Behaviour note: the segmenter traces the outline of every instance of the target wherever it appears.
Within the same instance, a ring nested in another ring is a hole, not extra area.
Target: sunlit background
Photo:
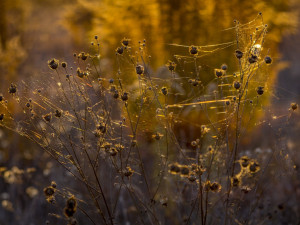
[[[233,21],[238,20],[242,24],[246,24],[256,18],[260,11],[263,15],[263,22],[269,26],[264,48],[268,49],[273,59],[273,63],[270,73],[269,88],[276,88],[276,94],[270,96],[269,102],[273,112],[282,113],[288,108],[291,102],[300,100],[300,31],[299,20],[300,0],[254,0],[250,1],[228,0],[113,0],[0,0],[0,69],[1,75],[0,90],[6,91],[11,82],[43,80],[49,71],[47,61],[53,57],[66,61],[71,64],[74,59],[73,53],[93,51],[94,36],[99,35],[102,62],[107,78],[114,78],[117,66],[115,62],[115,49],[121,45],[120,41],[125,37],[130,39],[132,43],[138,45],[138,41],[146,40],[148,52],[151,56],[151,66],[153,70],[163,74],[163,66],[170,60],[174,60],[174,54],[186,54],[188,47],[179,47],[192,45],[203,46],[213,44],[224,43],[234,40]],[[43,198],[33,198],[36,192],[27,188],[33,186],[41,193],[41,184],[52,180],[54,176],[51,172],[54,163],[34,145],[30,144],[24,139],[1,128],[0,133],[0,167],[6,167],[11,168],[16,165],[20,168],[35,167],[39,172],[24,178],[23,182],[29,182],[25,187],[10,184],[0,177],[0,199],[2,203],[0,211],[0,224],[22,224],[16,221],[22,220],[24,224],[44,224],[47,213],[47,206]],[[222,54],[210,54],[201,62],[204,72],[225,63],[231,66],[235,65],[234,48],[227,48],[222,50]],[[257,131],[253,135],[257,143],[269,142],[261,135],[263,131]],[[132,78],[126,76],[123,81],[130,84]],[[289,136],[292,140],[298,133],[293,133]],[[252,139],[246,139],[245,143],[251,144]],[[3,203],[7,199],[14,205],[10,207],[8,202]],[[24,196],[24,193],[33,193],[33,196]],[[206,75],[202,78],[208,81],[210,77]],[[64,177],[54,177],[59,182]],[[300,144],[291,141],[295,146]]]

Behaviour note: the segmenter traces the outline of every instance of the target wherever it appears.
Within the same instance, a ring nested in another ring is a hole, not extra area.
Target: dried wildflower
[[[57,59],[54,58],[48,61],[48,65],[51,69],[56,70],[58,68],[59,62]]]
[[[56,116],[54,117],[60,118],[62,114],[61,111],[57,110],[56,110],[54,115]]]
[[[144,73],[144,67],[141,65],[137,65],[136,68],[136,72],[139,76],[140,75]]]
[[[88,57],[89,55],[84,52],[81,52],[83,53],[79,53],[81,54],[79,55],[81,59],[85,61]]]
[[[17,86],[15,84],[11,83],[11,84],[8,91],[10,94],[15,94],[17,91]]]
[[[28,102],[24,105],[29,108],[31,106],[29,102]]]
[[[121,99],[124,101],[127,101],[128,99],[128,93],[126,92],[124,92],[122,96],[121,95]]]
[[[43,115],[43,119],[47,122],[50,122],[52,117],[51,113],[47,113],[49,114]]]
[[[190,54],[193,55],[197,55],[198,54],[198,50],[196,46],[190,46],[189,49]]]
[[[213,182],[210,186],[210,190],[214,192],[219,192],[221,189],[222,188],[220,184],[216,182]]]
[[[240,82],[236,81],[234,81],[234,85],[233,83],[235,89],[239,89],[241,86]]]
[[[257,88],[257,93],[258,95],[262,95],[264,92],[263,88],[265,88],[260,86]]]
[[[124,176],[128,177],[132,176],[134,171],[129,167],[128,166],[124,172]]]
[[[224,74],[224,70],[220,69],[215,69],[214,72],[215,72],[215,76],[219,78],[223,76]]]
[[[123,47],[119,47],[116,49],[116,53],[120,55],[123,54],[124,50],[124,48]]]
[[[4,114],[0,114],[0,120],[1,122],[4,118]]]
[[[51,187],[53,186],[49,186],[45,188],[44,187],[44,191],[43,189],[45,197],[48,198],[54,195],[55,193],[55,188]]]
[[[129,44],[130,39],[126,38],[123,38],[121,42],[124,47],[128,46]]]
[[[178,174],[180,172],[180,168],[178,164],[177,163],[173,163],[169,165],[169,172],[172,174]]]
[[[230,105],[230,101],[226,101],[225,103],[228,107]]]
[[[258,163],[256,162],[251,162],[249,167],[250,173],[253,173],[251,174],[257,173],[260,169],[260,167]]]
[[[225,64],[222,64],[221,67],[222,70],[226,71],[228,68],[229,67]]]
[[[176,66],[175,62],[169,61],[168,62],[166,65],[169,71],[173,72],[175,70]]]
[[[291,103],[291,107],[290,108],[294,111],[298,108],[298,104],[296,103]]]
[[[64,69],[65,68],[67,67],[67,63],[66,62],[62,62],[61,65]]]
[[[243,56],[243,52],[239,50],[236,50],[235,52],[236,58],[241,59]]]
[[[190,172],[190,171],[189,167],[184,165],[185,166],[181,166],[180,170],[181,176],[188,176]]]
[[[272,58],[270,56],[266,56],[264,59],[266,64],[271,64],[272,62]]]
[[[167,95],[168,91],[166,87],[162,87],[161,92],[164,94],[162,95]]]
[[[257,56],[252,54],[251,57],[248,58],[249,63],[252,64],[258,61],[258,57]]]

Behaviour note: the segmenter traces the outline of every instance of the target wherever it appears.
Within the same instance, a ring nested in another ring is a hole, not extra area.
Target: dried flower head
[[[271,64],[272,62],[272,58],[270,56],[266,56],[264,59],[266,64]]]
[[[10,94],[15,94],[17,91],[17,86],[15,84],[11,83],[11,84],[8,91]]]
[[[182,166],[181,166],[180,170],[181,176],[188,176],[190,172],[190,170],[188,166],[184,165]]]
[[[222,70],[226,71],[228,68],[227,64],[222,64],[221,67]]]
[[[169,61],[168,62],[166,65],[169,71],[173,72],[175,70],[176,66],[175,62]]]
[[[191,55],[197,55],[198,54],[198,50],[197,47],[192,45],[192,46],[189,47],[189,51]]]
[[[123,38],[121,42],[122,45],[126,47],[127,46],[129,45],[130,39],[126,38]]]
[[[48,198],[54,195],[55,193],[55,188],[51,187],[53,186],[49,186],[45,188],[44,187],[44,191],[43,189],[45,197]]]
[[[52,114],[50,113],[43,115],[43,119],[47,122],[50,122],[52,117]]]
[[[236,81],[234,81],[234,85],[233,83],[235,89],[239,89],[241,86],[240,82]]]
[[[123,54],[124,50],[124,48],[123,47],[119,47],[116,49],[116,53],[120,55]]]
[[[139,76],[140,75],[144,73],[144,67],[141,65],[137,65],[136,68],[136,72]]]
[[[212,182],[214,183],[210,184],[210,190],[213,192],[219,192],[221,189],[222,188],[220,184],[216,182]]]
[[[225,74],[224,71],[225,70],[219,69],[215,69],[214,72],[215,72],[215,76],[219,78],[221,77]]]
[[[128,98],[128,93],[126,92],[124,92],[121,97],[121,98],[123,101],[127,101],[129,97]]]
[[[169,172],[172,174],[178,174],[180,171],[180,165],[179,167],[178,163],[173,163],[169,165]]]
[[[48,61],[48,65],[51,69],[56,70],[57,69],[59,64],[59,60],[58,60],[54,58]]]
[[[291,103],[291,107],[290,107],[292,111],[293,111],[297,110],[298,106],[298,104],[296,103]]]
[[[167,95],[168,91],[166,87],[162,87],[161,91],[163,95]]]
[[[241,59],[243,56],[243,52],[239,50],[236,50],[235,53],[235,55],[237,59]]]
[[[0,120],[1,122],[4,118],[4,114],[0,114]]]
[[[264,92],[263,88],[265,88],[260,86],[257,88],[257,93],[258,95],[262,95]]]
[[[133,175],[134,170],[133,170],[129,167],[128,166],[124,172],[124,176],[129,177]]]

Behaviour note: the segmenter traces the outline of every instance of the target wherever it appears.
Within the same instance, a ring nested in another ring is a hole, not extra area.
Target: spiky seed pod
[[[239,89],[241,86],[240,82],[236,81],[234,83],[234,87],[235,89]]]
[[[219,78],[223,76],[224,74],[224,70],[218,69],[213,70],[215,71],[215,76]]]
[[[257,88],[257,93],[258,95],[262,95],[264,92],[263,88],[265,88],[260,86]]]
[[[116,53],[120,55],[122,55],[124,51],[124,48],[123,47],[119,47],[116,49]]]
[[[58,60],[54,58],[48,61],[48,65],[51,69],[56,70],[57,69],[59,64],[59,60]]]
[[[236,50],[235,53],[235,55],[237,59],[241,59],[243,56],[243,52],[239,50]]]
[[[15,84],[11,83],[11,84],[8,91],[10,94],[15,94],[17,91],[17,86]]]
[[[140,75],[144,73],[144,67],[141,65],[137,65],[136,68],[136,72],[139,76]]]
[[[266,64],[271,64],[272,62],[272,58],[270,56],[266,56],[264,59]]]
[[[190,54],[193,55],[197,55],[198,54],[198,50],[196,46],[190,46],[189,49]]]

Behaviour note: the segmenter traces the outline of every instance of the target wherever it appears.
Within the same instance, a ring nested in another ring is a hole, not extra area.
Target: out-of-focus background
[[[155,71],[162,66],[177,53],[184,50],[180,48],[174,48],[169,44],[190,45],[206,45],[231,41],[233,33],[227,29],[234,26],[233,19],[239,20],[243,24],[254,19],[259,12],[263,12],[263,22],[269,26],[265,45],[273,59],[272,73],[270,87],[277,89],[269,106],[276,112],[284,114],[284,110],[288,109],[291,102],[300,102],[300,27],[299,22],[300,2],[296,0],[254,0],[250,1],[200,0],[134,0],[130,1],[120,0],[42,0],[0,0],[0,90],[6,92],[11,82],[42,80],[48,73],[47,61],[54,57],[72,64],[74,52],[90,51],[94,35],[98,35],[100,42],[102,62],[112,77],[114,72],[115,51],[123,37],[130,38],[133,43],[146,39],[149,53],[152,57],[152,66]],[[52,180],[63,183],[64,177],[64,171],[56,167],[55,163],[35,145],[13,133],[1,128],[0,133],[0,224],[44,224],[48,213],[48,205],[42,195],[43,187]],[[228,58],[232,50],[223,49],[222,54],[212,55],[209,63],[218,65],[222,62],[233,65],[234,57]],[[298,128],[293,130],[288,136],[293,145],[299,146],[294,137],[300,132]],[[261,143],[265,140],[254,135],[256,142]]]

